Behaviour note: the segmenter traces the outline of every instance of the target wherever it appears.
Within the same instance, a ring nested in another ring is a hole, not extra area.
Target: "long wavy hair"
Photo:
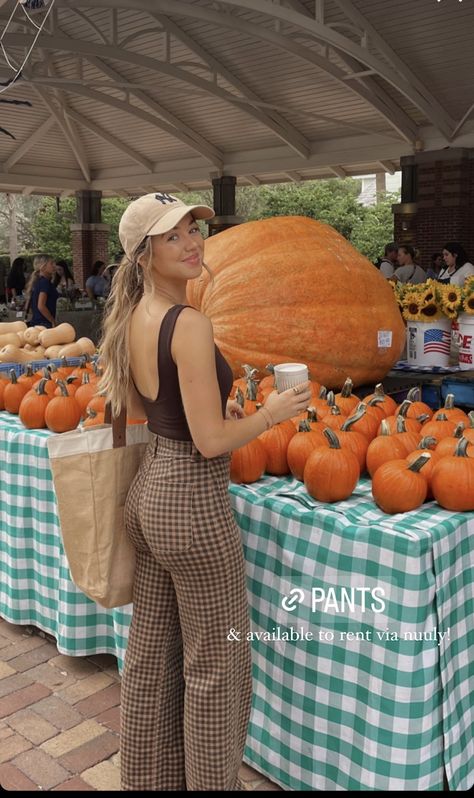
[[[26,285],[25,292],[27,299],[27,306],[29,306],[33,290],[40,277],[40,272],[43,266],[44,266],[49,262],[55,260],[50,254],[41,254],[36,256],[33,261],[33,270]]]
[[[150,237],[146,237],[137,249],[132,261],[125,255],[122,259],[114,275],[110,292],[105,304],[101,339],[99,344],[100,362],[105,369],[99,383],[99,391],[104,392],[111,405],[112,416],[117,416],[126,404],[127,395],[131,379],[130,370],[129,331],[131,316],[141,299],[145,291],[150,291],[153,297],[156,291],[152,277],[153,257]],[[209,272],[212,281],[212,271],[203,263],[204,268]]]

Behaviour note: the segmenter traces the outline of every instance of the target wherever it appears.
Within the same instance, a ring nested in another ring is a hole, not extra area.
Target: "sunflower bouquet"
[[[402,283],[398,282],[392,283],[395,297],[405,320],[410,321],[423,321],[427,322],[447,318],[454,320],[462,313],[474,314],[474,276],[466,279],[463,288],[455,285],[442,285],[432,278],[421,284]]]

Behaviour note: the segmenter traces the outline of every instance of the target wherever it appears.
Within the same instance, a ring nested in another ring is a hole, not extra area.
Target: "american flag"
[[[424,354],[435,352],[450,355],[450,333],[439,329],[432,329],[424,332]]]

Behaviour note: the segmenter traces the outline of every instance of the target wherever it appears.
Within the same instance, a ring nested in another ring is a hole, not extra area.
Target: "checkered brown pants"
[[[206,460],[191,442],[175,441],[157,436],[147,449],[142,464],[128,494],[126,506],[127,529],[138,553],[134,592],[134,608],[122,680],[121,731],[122,790],[241,790],[237,777],[245,744],[252,692],[250,646],[246,639],[249,627],[244,560],[239,530],[234,519],[228,495],[229,454]],[[227,640],[231,627],[240,633],[241,641]]]

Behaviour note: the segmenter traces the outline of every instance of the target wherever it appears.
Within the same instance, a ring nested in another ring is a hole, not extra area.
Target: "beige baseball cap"
[[[215,215],[215,211],[210,207],[205,205],[187,205],[178,198],[163,192],[156,192],[144,195],[129,204],[122,216],[119,225],[119,237],[124,251],[128,258],[132,261],[137,248],[146,236],[162,234],[172,229],[190,211],[196,219],[210,219]]]

